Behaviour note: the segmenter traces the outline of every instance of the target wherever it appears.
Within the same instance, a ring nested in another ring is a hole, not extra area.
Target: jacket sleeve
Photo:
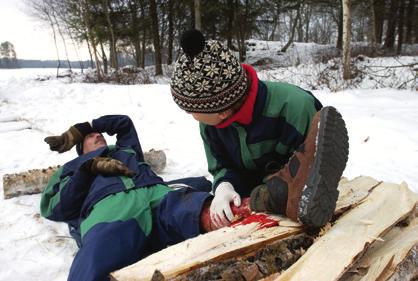
[[[230,182],[234,187],[239,194],[240,185],[242,187],[241,178],[238,172],[233,169],[233,165],[232,161],[226,157],[227,153],[224,152],[225,148],[216,138],[210,137],[206,130],[207,126],[201,123],[200,124],[200,132],[203,142],[208,165],[208,171],[212,174],[213,178],[212,189],[213,194],[215,194],[216,189],[221,182]]]
[[[95,177],[84,171],[77,170],[73,173],[65,173],[68,175],[63,175],[63,170],[65,166],[58,169],[52,176],[44,190],[41,197],[40,207],[41,215],[48,219],[56,221],[62,221],[66,222],[79,217],[82,205],[88,193],[92,181]]]
[[[94,131],[102,133],[106,133],[111,136],[115,134],[117,139],[116,145],[120,147],[126,147],[130,146],[136,151],[138,155],[143,155],[142,149],[140,144],[136,130],[132,121],[128,116],[124,115],[106,115],[92,121],[92,127]]]

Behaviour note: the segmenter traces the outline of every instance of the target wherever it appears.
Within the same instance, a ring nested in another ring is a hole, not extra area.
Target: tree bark
[[[350,62],[350,51],[351,29],[351,25],[350,4],[350,0],[343,0],[343,20],[344,24],[343,37],[343,79],[348,81],[351,77]]]
[[[153,40],[154,49],[155,65],[155,75],[161,75],[163,74],[162,69],[162,63],[161,50],[159,34],[158,20],[158,16],[156,2],[155,0],[149,0],[150,6],[151,27]]]

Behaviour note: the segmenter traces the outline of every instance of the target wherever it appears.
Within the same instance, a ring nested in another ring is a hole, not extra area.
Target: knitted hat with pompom
[[[218,41],[206,41],[201,32],[197,30],[190,30],[181,35],[180,44],[184,53],[179,58],[175,63],[174,72],[171,81],[171,92],[174,100],[180,108],[188,112],[197,113],[216,113],[224,111],[230,108],[247,93],[247,79],[245,71],[236,57],[223,45]]]

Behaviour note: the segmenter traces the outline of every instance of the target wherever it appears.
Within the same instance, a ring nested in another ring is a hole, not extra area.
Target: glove
[[[44,141],[50,146],[50,150],[55,151],[62,153],[67,151],[77,144],[83,141],[85,136],[94,131],[91,126],[87,121],[83,123],[78,123],[70,127],[69,129],[59,136],[50,136],[45,138]]]
[[[94,175],[98,175],[99,174],[109,176],[125,176],[132,177],[134,174],[127,166],[120,161],[116,159],[105,157],[94,157],[83,163],[80,167],[80,171],[81,170],[88,172]]]
[[[230,203],[232,201],[237,208],[241,205],[241,198],[239,194],[235,191],[232,185],[228,182],[222,182],[217,188],[215,192],[215,196],[211,204],[210,209],[211,219],[216,228],[221,228],[230,225],[230,222],[233,220],[234,216],[231,210]]]

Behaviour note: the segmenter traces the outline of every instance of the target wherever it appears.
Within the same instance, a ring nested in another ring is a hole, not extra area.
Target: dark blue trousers
[[[81,247],[73,261],[68,280],[77,281],[109,280],[109,273],[134,263],[146,256],[166,247],[196,236],[200,234],[200,214],[206,200],[212,196],[208,193],[188,187],[168,192],[152,210],[152,229],[150,233],[145,233],[137,218],[120,221],[104,222],[95,225],[82,237]],[[205,186],[206,182],[202,181],[200,187]],[[123,205],[120,210],[114,212],[123,212]]]

